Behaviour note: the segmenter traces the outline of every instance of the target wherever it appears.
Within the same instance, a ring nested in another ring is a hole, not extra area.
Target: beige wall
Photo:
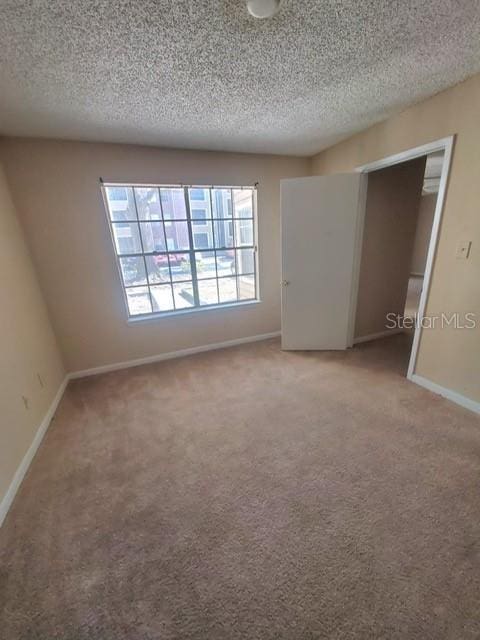
[[[432,285],[426,310],[430,315],[446,312],[476,312],[480,318],[480,253],[479,249],[480,155],[480,74],[315,156],[310,162],[300,158],[167,150],[131,146],[17,139],[6,139],[2,154],[13,197],[28,240],[41,285],[48,303],[52,322],[70,371],[199,345],[273,331],[279,328],[279,179],[287,177],[343,171],[454,133],[457,137]],[[128,326],[98,183],[100,175],[106,180],[147,182],[248,183],[259,181],[259,219],[261,304],[236,309],[203,312]],[[417,373],[473,399],[480,400],[480,330],[461,331],[452,328],[424,331],[420,346]],[[459,240],[473,240],[470,260],[457,260],[455,254]]]
[[[428,251],[431,235],[437,197],[436,193],[423,195],[421,198],[417,225],[413,250],[411,268],[411,273],[419,275],[424,275],[425,271]]]
[[[391,313],[403,315],[410,272],[410,268],[425,168],[425,158],[420,158],[415,160],[369,174],[364,227],[355,330],[355,337],[362,337],[386,331],[387,314]]]
[[[135,146],[15,139],[5,139],[4,150],[6,169],[20,218],[24,226],[68,371],[74,371],[196,346],[276,331],[280,327],[279,179],[308,174],[309,160],[302,158],[157,149]],[[147,183],[249,184],[258,183],[260,289],[262,303],[231,309],[206,311],[127,325],[126,312],[99,186],[100,176],[105,180]]]
[[[470,331],[451,328],[424,331],[420,346],[417,368],[417,373],[439,384],[480,402],[480,204],[480,128],[479,124],[480,102],[480,74],[415,106],[325,151],[312,159],[312,170],[315,175],[351,170],[358,166],[419,145],[453,134],[457,134],[452,166],[431,289],[427,305],[427,313],[432,315],[444,312],[477,313],[478,328]],[[458,242],[465,239],[473,241],[470,259],[458,260],[455,255]]]
[[[64,377],[64,370],[60,355],[21,229],[17,220],[2,166],[0,164],[0,295],[2,312],[0,316],[0,350],[1,356],[0,379],[0,503],[3,498],[47,411]],[[28,398],[29,410],[24,407],[22,395]],[[37,374],[41,376],[44,386],[41,387]]]

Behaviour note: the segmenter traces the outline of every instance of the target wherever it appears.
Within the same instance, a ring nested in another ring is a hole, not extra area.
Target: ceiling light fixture
[[[256,18],[262,19],[269,18],[273,16],[280,10],[281,0],[247,0],[247,8],[250,14]]]

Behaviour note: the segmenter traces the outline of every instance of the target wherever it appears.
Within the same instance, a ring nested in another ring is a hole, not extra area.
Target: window
[[[206,201],[209,197],[209,191],[208,189],[196,188],[192,188],[194,189],[190,189],[190,191],[189,196],[191,201]]]
[[[204,187],[105,185],[104,190],[112,236],[129,316],[135,317],[252,301],[257,299],[257,278],[255,189],[250,187],[229,188],[223,187]]]
[[[211,245],[210,234],[203,232],[194,231],[194,245],[196,249],[208,249]]]
[[[192,212],[192,216],[194,219],[192,220],[193,224],[193,225],[200,226],[207,224],[206,222],[208,214],[206,209],[193,209]]]

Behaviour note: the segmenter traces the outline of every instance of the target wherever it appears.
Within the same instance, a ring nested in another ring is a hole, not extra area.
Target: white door
[[[282,348],[294,350],[334,350],[345,349],[352,344],[355,301],[358,285],[358,274],[366,189],[366,175],[356,173],[281,180],[282,303]]]

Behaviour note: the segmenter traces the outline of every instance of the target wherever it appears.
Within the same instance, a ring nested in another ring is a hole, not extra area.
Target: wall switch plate
[[[473,242],[469,241],[465,240],[466,241],[460,241],[457,247],[456,256],[457,259],[467,259],[469,256],[472,243]]]

